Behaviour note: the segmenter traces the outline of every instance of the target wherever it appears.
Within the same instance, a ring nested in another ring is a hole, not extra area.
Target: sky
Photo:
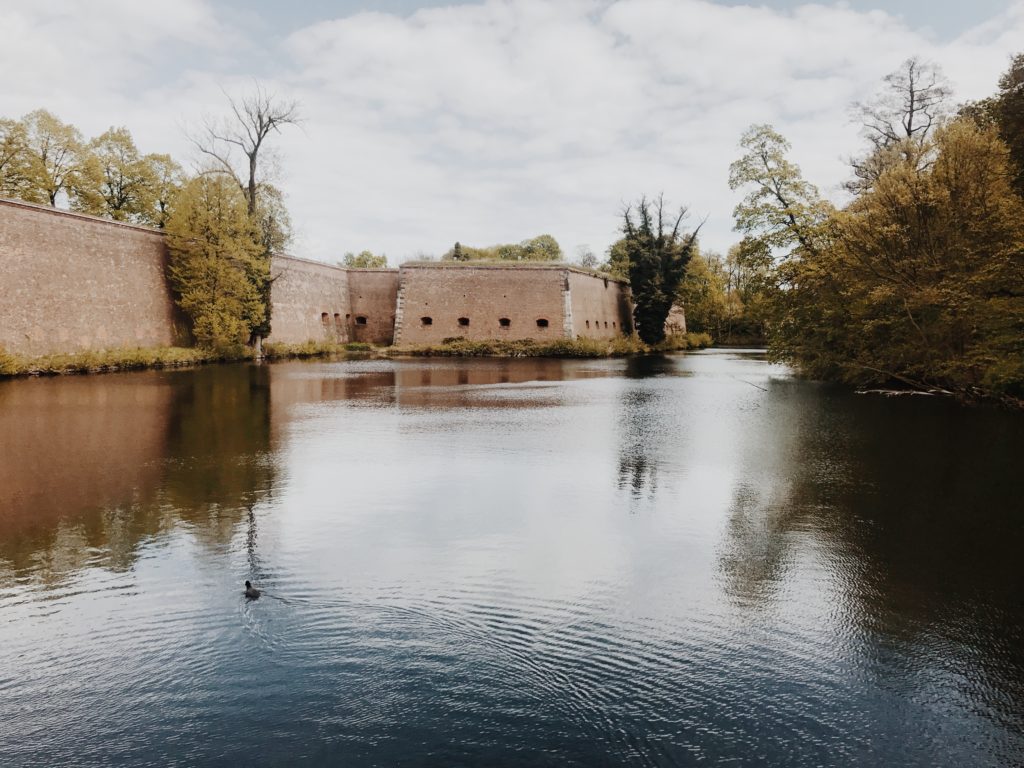
[[[600,256],[617,237],[623,206],[639,196],[663,193],[670,204],[688,206],[693,224],[705,218],[702,245],[723,252],[736,241],[731,212],[741,195],[728,188],[728,165],[739,156],[739,135],[752,123],[771,123],[792,143],[792,157],[823,193],[841,204],[848,157],[863,146],[848,105],[876,93],[882,78],[914,54],[937,63],[947,72],[959,101],[991,95],[1012,54],[1024,51],[1024,0],[953,2],[847,0],[812,4],[788,0],[754,3],[696,0],[487,0],[483,2],[206,0],[142,3],[132,0],[49,0],[45,3],[0,0],[0,116],[13,117],[44,107],[94,137],[111,126],[128,126],[143,152],[169,152],[190,169],[200,162],[187,136],[207,117],[224,113],[227,93],[242,96],[258,80],[281,97],[300,101],[303,123],[274,137],[268,168],[284,192],[296,227],[292,254],[330,262],[363,249],[386,253],[392,266],[410,258],[442,254],[457,240],[477,247],[552,233],[570,258],[587,248]]]

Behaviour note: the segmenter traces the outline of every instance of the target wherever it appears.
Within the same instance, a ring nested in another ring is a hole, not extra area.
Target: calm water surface
[[[863,397],[800,381],[751,353],[713,352],[671,358],[609,361],[446,361],[297,363],[0,383],[0,766],[199,765],[493,766],[562,765],[1024,766],[1024,415],[921,399]],[[246,577],[267,592],[255,603],[241,598]]]

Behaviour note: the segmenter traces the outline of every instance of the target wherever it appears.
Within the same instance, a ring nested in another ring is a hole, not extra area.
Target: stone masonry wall
[[[628,285],[614,279],[570,270],[568,276],[570,290],[572,323],[574,336],[601,339],[608,339],[631,333],[631,312],[630,297]]]
[[[564,293],[567,288],[566,268],[562,266],[539,266],[524,267],[493,265],[406,265],[401,268],[399,304],[395,333],[395,344],[439,344],[444,338],[459,337],[471,340],[520,339],[552,340],[565,337],[563,325]]]
[[[129,347],[156,347],[183,343],[187,337],[185,320],[177,312],[166,279],[167,254],[162,235],[156,231],[16,201],[0,199],[0,345],[10,352],[32,356]]]

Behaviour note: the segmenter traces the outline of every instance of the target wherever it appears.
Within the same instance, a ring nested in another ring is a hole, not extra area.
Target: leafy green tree
[[[554,237],[548,234],[543,234],[520,243],[521,251],[520,260],[529,261],[561,261],[563,257],[563,252]]]
[[[40,109],[26,115],[22,121],[26,131],[27,181],[22,196],[26,200],[55,206],[62,193],[68,194],[74,186],[82,168],[82,137],[78,130],[72,126],[64,123],[48,111]]]
[[[898,381],[921,388],[938,387],[966,393],[980,391],[1017,396],[1024,394],[1024,201],[1011,190],[1009,151],[993,129],[982,129],[969,120],[959,120],[934,132],[933,165],[923,170],[908,162],[889,168],[837,218],[835,247],[790,264],[789,289],[780,293],[785,306],[774,339],[779,348],[809,374],[862,384]]]
[[[626,239],[622,237],[610,245],[606,252],[606,259],[605,263],[601,265],[601,270],[621,279],[629,279],[630,262]]]
[[[724,326],[728,312],[727,277],[720,258],[717,254],[711,253],[706,254],[696,251],[688,264],[685,274],[677,292],[677,303],[684,308],[688,330],[692,332],[702,332],[711,334],[716,340],[721,340],[724,334]]]
[[[654,202],[643,196],[634,206],[627,207],[623,214],[624,247],[629,261],[629,278],[633,295],[635,325],[642,340],[649,344],[657,344],[665,338],[665,323],[688,264],[696,248],[696,241],[700,227],[688,234],[682,231],[682,225],[688,211],[684,206],[675,214],[666,214],[663,196],[659,196]]]
[[[15,198],[22,197],[30,178],[26,127],[23,122],[0,118],[0,196]]]
[[[808,253],[820,249],[827,234],[827,224],[833,211],[831,206],[821,198],[817,189],[803,179],[799,167],[786,158],[791,145],[769,125],[753,125],[742,135],[740,145],[746,152],[730,166],[729,185],[732,190],[749,189],[747,196],[734,208],[735,229],[746,236],[757,240],[770,249],[787,253],[796,248]]]
[[[194,337],[201,346],[219,350],[228,350],[244,344],[255,330],[266,322],[267,306],[260,286],[269,279],[269,267],[256,223],[248,212],[246,199],[232,179],[221,173],[206,173],[189,182],[181,192],[166,228],[170,259],[169,276],[180,306],[192,321]]]
[[[475,248],[458,243],[443,256],[442,260],[471,261],[478,260],[501,261],[562,261],[563,254],[557,241],[550,235],[545,234],[514,244],[501,244],[483,248]]]
[[[108,217],[115,220],[136,223],[150,223],[156,180],[153,165],[141,156],[127,128],[112,128],[90,142],[84,149],[81,168],[73,189],[72,207],[85,212]]]
[[[384,268],[388,265],[386,255],[376,255],[368,250],[363,250],[358,254],[346,253],[343,260],[343,266],[350,268],[359,268],[363,269]]]
[[[152,186],[150,198],[151,205],[145,217],[146,223],[161,229],[165,228],[173,207],[175,200],[185,181],[184,173],[180,165],[167,154],[149,154],[144,158],[150,167],[152,176]]]

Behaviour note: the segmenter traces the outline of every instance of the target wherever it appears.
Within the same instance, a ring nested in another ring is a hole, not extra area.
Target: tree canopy
[[[378,268],[385,268],[387,265],[387,257],[383,254],[377,255],[368,250],[364,250],[357,254],[349,252],[344,255],[342,264],[346,267],[359,269]]]
[[[169,276],[180,306],[190,318],[195,339],[202,346],[219,350],[243,345],[267,321],[267,305],[261,287],[269,281],[269,262],[263,257],[264,251],[257,222],[248,214],[247,201],[232,178],[222,173],[209,173],[198,176],[184,187],[166,229],[170,261]]]
[[[755,258],[753,290],[762,307],[772,352],[812,376],[864,385],[899,383],[921,389],[943,389],[965,395],[1024,396],[1024,201],[1017,186],[1022,168],[1013,151],[1013,110],[1023,57],[1015,57],[995,97],[964,107],[956,120],[946,116],[944,102],[949,93],[939,72],[907,62],[903,77],[888,77],[887,87],[906,98],[888,102],[892,110],[864,112],[877,118],[871,176],[855,165],[854,199],[841,211],[822,202],[786,157],[788,143],[764,126],[754,126],[744,137],[745,155],[732,166],[732,187],[752,190],[736,210],[736,229],[746,235],[743,258]]]
[[[502,244],[481,248],[471,247],[458,242],[442,257],[443,260],[466,261],[484,260],[493,261],[560,261],[564,258],[563,253],[555,238],[547,234],[542,235],[513,244]]]

